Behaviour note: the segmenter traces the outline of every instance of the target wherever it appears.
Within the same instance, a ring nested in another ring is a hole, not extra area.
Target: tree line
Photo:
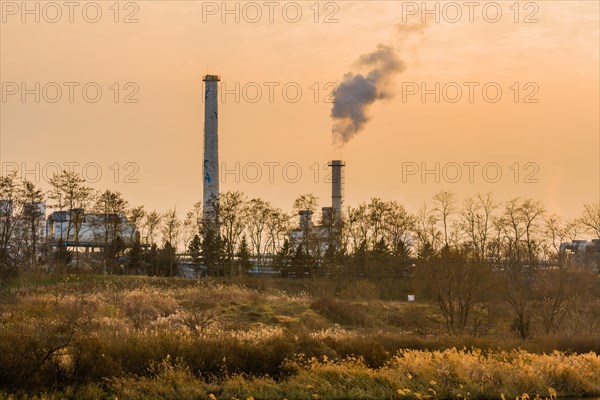
[[[117,263],[128,253],[130,272],[176,275],[176,260],[171,260],[168,272],[160,265],[143,269],[142,253],[177,253],[177,249],[186,251],[195,263],[204,263],[214,275],[241,274],[239,258],[246,267],[252,264],[259,268],[269,267],[289,273],[292,266],[306,274],[325,274],[348,273],[363,275],[375,274],[406,273],[405,268],[413,265],[415,260],[426,260],[445,251],[457,251],[477,264],[500,266],[526,266],[531,269],[546,265],[564,267],[567,261],[560,249],[561,243],[578,239],[584,234],[600,238],[600,201],[584,205],[580,217],[569,221],[548,212],[542,202],[532,199],[515,198],[504,202],[495,201],[491,193],[475,195],[460,201],[453,192],[441,191],[412,214],[399,202],[376,198],[346,208],[337,227],[315,215],[313,223],[301,225],[296,219],[300,211],[317,212],[318,198],[311,194],[299,195],[289,213],[260,198],[249,199],[239,191],[223,192],[219,199],[219,231],[203,226],[202,205],[199,201],[181,219],[175,207],[163,213],[145,210],[144,206],[131,206],[120,192],[94,190],[76,173],[64,171],[50,178],[51,189],[44,192],[31,181],[22,181],[14,174],[0,177],[0,261],[3,274],[19,266],[35,266],[52,261],[45,244],[45,214],[36,204],[45,203],[50,210],[69,212],[68,225],[60,240],[78,244],[84,214],[72,211],[80,209],[106,217],[99,219],[95,240],[103,244],[103,267],[106,272],[118,273]],[[76,252],[68,254],[64,248],[53,251],[62,257],[70,257],[67,264],[78,263]],[[584,268],[596,266],[598,259],[576,259]],[[125,235],[120,215],[125,216],[132,229]],[[294,229],[302,231],[292,238],[289,233]]]

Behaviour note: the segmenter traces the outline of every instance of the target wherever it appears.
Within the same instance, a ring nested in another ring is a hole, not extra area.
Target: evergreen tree
[[[203,230],[202,251],[202,258],[210,276],[222,276],[226,273],[225,268],[227,261],[227,244],[220,236],[216,230],[209,227]]]
[[[245,235],[243,235],[239,247],[237,257],[237,261],[239,269],[239,273],[240,275],[248,270],[252,269],[253,265],[252,261],[250,260],[251,254],[249,246]]]
[[[57,272],[66,272],[72,260],[73,255],[71,250],[68,249],[65,242],[61,238],[58,242],[56,247],[53,253],[53,260],[56,266]]]
[[[275,257],[275,265],[280,271],[282,277],[288,277],[289,273],[291,272],[292,260],[294,256],[294,250],[291,245],[288,239],[285,239],[282,246],[278,252]]]
[[[420,250],[419,249],[418,255],[418,259],[421,261],[427,261],[432,258],[435,254],[435,251],[432,246],[429,242],[425,242]]]
[[[149,250],[144,255],[145,264],[147,269],[147,276],[158,276],[160,271],[159,264],[159,251],[157,246],[154,242]]]
[[[120,236],[118,236],[104,247],[104,252],[105,264],[107,268],[107,272],[111,274],[118,273],[122,273],[121,268],[120,257],[125,249],[125,245],[123,241]]]
[[[164,246],[160,249],[158,253],[159,267],[160,275],[165,276],[173,277],[178,275],[178,272],[176,264],[176,251],[169,241],[166,241]]]
[[[202,253],[202,241],[199,235],[194,235],[188,246],[188,251],[192,259],[196,276],[199,276],[200,272]]]
[[[127,262],[126,265],[127,273],[132,274],[138,274],[142,272],[143,264],[143,250],[138,236],[134,242],[130,249],[129,249]]]

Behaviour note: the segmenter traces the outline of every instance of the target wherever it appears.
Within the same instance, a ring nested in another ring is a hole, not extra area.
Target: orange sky
[[[4,169],[17,165],[46,187],[42,173],[66,162],[79,162],[75,169],[93,179],[99,166],[103,177],[93,186],[122,191],[131,204],[164,210],[176,206],[182,213],[202,197],[202,133],[203,125],[202,74],[221,74],[222,84],[232,90],[239,81],[239,103],[231,93],[220,105],[220,160],[232,171],[239,162],[239,183],[234,172],[222,179],[221,190],[242,190],[250,197],[261,197],[288,211],[296,195],[312,191],[320,197],[322,206],[330,205],[330,189],[323,168],[315,182],[315,171],[334,157],[346,160],[346,204],[355,204],[375,196],[400,201],[413,211],[440,189],[455,191],[460,197],[493,190],[499,200],[520,196],[539,198],[552,210],[570,218],[579,214],[582,204],[600,196],[599,87],[599,3],[595,1],[520,2],[517,23],[512,1],[501,2],[502,16],[497,24],[486,21],[481,10],[486,2],[475,10],[473,23],[468,22],[468,9],[462,5],[463,19],[452,24],[453,15],[441,13],[439,22],[430,20],[425,33],[400,40],[395,27],[403,21],[417,22],[421,15],[407,16],[401,2],[388,1],[276,2],[272,24],[263,1],[254,2],[264,15],[257,24],[249,21],[256,10],[241,11],[245,3],[227,2],[229,8],[240,7],[240,23],[234,21],[235,15],[208,14],[212,6],[221,7],[222,2],[178,1],[139,1],[120,4],[119,21],[132,11],[138,23],[114,23],[113,2],[98,1],[102,16],[97,24],[85,21],[81,8],[90,2],[80,3],[70,24],[67,7],[62,8],[62,18],[54,24],[55,10],[40,8],[39,24],[29,15],[21,16],[21,2],[3,2],[0,45],[2,92],[0,157]],[[395,77],[388,89],[396,94],[394,98],[376,103],[369,109],[370,120],[363,131],[339,151],[332,146],[330,110],[325,84],[340,81],[360,55],[371,52],[381,43],[395,46],[407,69]],[[36,104],[31,94],[23,104],[19,94],[6,94],[12,82],[28,84],[56,82],[63,87],[62,99],[51,104],[52,88]],[[463,98],[455,103],[417,95],[403,97],[402,89],[415,84],[433,88],[438,81],[451,97],[455,86],[463,88]],[[436,165],[452,179],[459,164],[463,176],[457,183],[418,174],[403,177],[403,169],[416,165],[434,169]],[[94,81],[102,88],[102,96],[96,104],[84,100],[80,87]],[[502,98],[494,104],[483,98],[481,88],[490,82],[502,88]],[[503,176],[495,183],[481,172],[484,164],[501,170]],[[134,86],[123,87],[129,81],[138,86],[137,103],[123,103],[123,98]],[[291,97],[296,86],[303,91],[297,102],[286,101],[282,89],[287,83]],[[287,182],[282,171],[285,164],[291,179],[297,166],[303,173],[297,182]],[[286,21],[293,17],[296,3],[302,6],[302,16],[297,23]],[[71,104],[65,82],[78,82]],[[472,104],[464,82],[477,82]],[[112,83],[120,82],[119,103],[113,101]],[[524,103],[525,96],[537,88],[536,103]],[[279,163],[270,182],[268,163]],[[276,84],[272,103],[266,81]],[[263,89],[261,99],[252,103],[257,86]],[[468,180],[468,165],[474,165],[473,183]],[[257,165],[261,166],[262,177],[253,183]],[[322,22],[333,11],[337,23]],[[514,102],[515,81],[519,89],[519,102]],[[527,173],[533,173],[534,182],[525,183]],[[537,22],[523,23],[530,13]],[[86,17],[94,16],[94,8],[88,7]],[[516,166],[521,171],[515,183]]]

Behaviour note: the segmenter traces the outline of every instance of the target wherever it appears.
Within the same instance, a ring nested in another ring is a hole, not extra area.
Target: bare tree
[[[568,231],[567,226],[557,214],[552,214],[544,218],[544,235],[551,250],[552,248],[552,253],[549,258],[554,259],[558,262],[560,268],[565,267],[565,261],[563,256],[560,251],[560,246],[565,240],[568,235]]]
[[[378,198],[372,198],[370,202],[367,207],[367,221],[369,225],[369,229],[371,234],[372,243],[373,247],[377,243],[382,239],[384,235],[385,223],[386,216],[390,209],[390,204]]]
[[[273,209],[269,215],[267,222],[267,243],[266,247],[271,249],[271,255],[275,255],[282,245],[282,242],[291,229],[291,217],[280,209]]]
[[[169,276],[174,276],[174,257],[177,251],[179,238],[181,231],[181,222],[178,217],[176,209],[174,208],[169,210],[163,215],[161,232],[164,245],[163,249],[168,258]],[[173,254],[170,254],[172,248]]]
[[[162,217],[162,225],[161,230],[162,238],[164,243],[169,242],[176,250],[178,246],[179,237],[181,232],[181,222],[178,217],[177,213],[176,208],[173,208],[164,213]]]
[[[451,226],[451,218],[456,210],[456,202],[454,193],[447,191],[440,191],[433,196],[434,210],[442,224],[443,241],[445,247],[449,247],[450,243],[452,240],[452,232],[450,232]]]
[[[22,181],[23,207],[23,216],[25,225],[23,231],[24,237],[27,243],[27,254],[30,266],[35,266],[37,263],[38,247],[43,235],[42,229],[45,212],[43,207],[43,203],[45,196],[42,190],[36,187],[34,183],[29,181]]]
[[[237,247],[237,243],[241,236],[241,234],[244,230],[247,219],[247,207],[245,195],[241,192],[237,191],[231,191],[220,194],[219,216],[219,220],[223,237],[225,241],[226,252],[229,270],[228,273],[231,274],[234,268],[234,263],[235,251]]]
[[[144,223],[146,232],[144,239],[145,243],[152,244],[156,243],[155,236],[162,220],[162,216],[155,210],[146,214]]]
[[[584,204],[584,209],[580,218],[579,217],[579,221],[586,230],[587,231],[595,236],[595,238],[600,238],[600,199],[597,202]]]
[[[12,273],[16,273],[16,260],[14,259],[16,252],[14,248],[13,235],[18,223],[18,215],[20,215],[23,202],[22,190],[17,182],[16,172],[4,176],[0,176],[0,284],[4,277]]]
[[[187,213],[185,218],[183,222],[182,230],[183,248],[188,249],[191,242],[195,236],[199,236],[201,232],[203,220],[203,209],[202,202],[199,201],[193,205],[192,209]]]
[[[68,222],[66,237],[60,239],[65,239],[68,243],[72,238],[77,244],[79,239],[78,237],[81,226],[83,215],[72,211],[79,209],[85,209],[93,200],[93,189],[85,185],[85,179],[76,173],[69,171],[62,171],[62,173],[54,175],[50,180],[52,188],[48,195],[49,199],[54,201],[52,207],[60,211],[67,210],[70,215]]]
[[[431,210],[425,202],[419,209],[416,216],[416,222],[415,233],[417,234],[419,250],[429,246],[434,250],[438,248],[438,244],[442,238],[443,234],[438,227],[439,218],[437,214]]]
[[[273,208],[271,204],[261,199],[251,199],[248,204],[248,230],[250,238],[259,266],[263,267],[262,253],[264,252],[263,245],[264,240],[269,223],[269,219],[273,212]]]
[[[146,217],[146,212],[143,205],[139,206],[133,207],[129,210],[127,214],[129,223],[131,223],[135,229],[132,231],[132,235],[141,234],[142,225],[145,217]],[[133,242],[137,238],[133,237],[130,237],[130,241]]]
[[[75,246],[79,246],[79,235],[82,225],[84,216],[83,212],[94,200],[94,192],[92,188],[85,185],[85,179],[79,175],[71,171],[63,171],[59,174],[55,174],[50,180],[51,190],[48,194],[49,199],[54,201],[52,207],[60,211],[67,210],[68,216],[66,237],[63,237],[62,230],[60,239],[66,242],[74,242]],[[76,266],[79,267],[79,251],[75,252]]]
[[[124,244],[123,239],[124,228],[123,219],[127,206],[127,202],[123,197],[121,193],[107,190],[98,196],[93,210],[101,217],[95,221],[94,227],[99,227],[101,231],[103,247],[102,249],[104,265],[104,273],[114,273],[115,269],[114,260],[121,250]]]
[[[415,218],[407,212],[407,211],[402,205],[395,201],[390,201],[387,206],[388,210],[384,217],[384,223],[387,241],[394,252],[402,245],[408,245],[412,242],[411,232],[414,228]]]
[[[474,197],[469,197],[464,201],[461,213],[461,219],[460,226],[466,235],[468,243],[477,261],[486,264],[486,253],[488,249],[488,243],[493,225],[493,214],[497,207],[497,205],[493,200],[491,192],[484,195],[480,194]]]
[[[438,306],[442,315],[446,329],[449,334],[463,334],[470,325],[472,334],[476,334],[480,324],[480,316],[476,313],[481,310],[487,302],[493,292],[494,282],[492,270],[469,259],[468,255],[457,249],[449,247],[443,247],[439,254],[424,260],[420,260],[416,273],[417,281],[424,296],[432,299]]]

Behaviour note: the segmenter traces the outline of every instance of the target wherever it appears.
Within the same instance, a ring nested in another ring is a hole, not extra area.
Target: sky
[[[220,74],[219,137],[222,190],[241,190],[250,198],[260,197],[287,211],[300,193],[315,193],[323,206],[331,205],[327,161],[340,158],[346,162],[345,205],[354,205],[374,197],[398,201],[413,211],[442,189],[454,192],[461,198],[491,191],[500,202],[518,196],[539,199],[552,211],[571,219],[579,215],[583,204],[600,198],[599,5],[598,1],[541,1],[455,2],[344,1],[142,1],[50,2],[1,0],[0,37],[0,162],[3,174],[12,170],[48,189],[47,178],[60,168],[80,172],[94,188],[121,191],[130,204],[163,211],[176,206],[181,216],[202,197],[203,74]],[[334,141],[331,112],[336,88],[349,76],[368,73],[374,66],[360,64],[361,56],[376,51],[379,45],[388,46],[402,63],[402,72],[391,73],[377,88],[386,95],[363,108],[366,123],[342,146]]]

